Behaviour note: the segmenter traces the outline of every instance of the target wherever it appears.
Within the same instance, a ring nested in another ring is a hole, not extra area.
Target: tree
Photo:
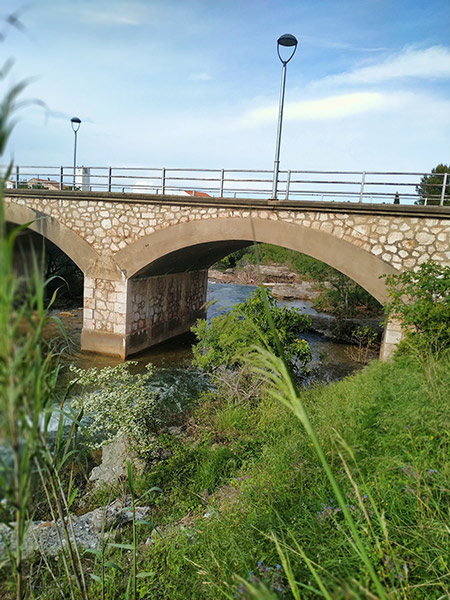
[[[450,166],[442,163],[431,170],[432,174],[423,176],[420,184],[416,186],[416,190],[420,197],[415,204],[439,205],[441,201],[443,182],[444,184],[445,173],[450,173]],[[447,181],[444,198],[444,205],[450,205],[450,176],[447,176]]]
[[[354,281],[339,271],[331,269],[327,280],[331,287],[324,289],[314,302],[314,308],[320,311],[330,312],[341,317],[352,317],[356,314],[361,313],[377,313],[381,312],[382,308],[378,301],[368,292]]]

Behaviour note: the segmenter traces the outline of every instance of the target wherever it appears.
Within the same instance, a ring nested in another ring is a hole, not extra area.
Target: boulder
[[[102,461],[100,465],[92,469],[89,480],[95,484],[95,487],[99,487],[103,484],[113,484],[119,481],[127,478],[127,462],[130,461],[133,466],[134,472],[140,474],[145,470],[146,464],[144,460],[137,457],[136,453],[131,450],[129,442],[126,436],[121,436],[109,443],[104,445],[102,449]]]
[[[117,529],[132,521],[131,499],[128,495],[125,499],[118,499],[105,507],[98,508],[81,516],[71,515],[71,520],[76,544],[81,548],[98,548],[103,537],[107,535],[112,540]],[[28,524],[24,542],[23,553],[25,559],[29,559],[37,553],[49,556],[56,556],[62,548],[67,546],[67,541],[61,520],[55,521],[33,521]],[[6,544],[14,550],[14,522],[8,525],[0,523],[0,556],[6,555]],[[142,519],[148,514],[150,507],[136,507],[136,519]],[[70,534],[72,542],[73,540],[72,532]],[[72,528],[67,526],[70,533]]]

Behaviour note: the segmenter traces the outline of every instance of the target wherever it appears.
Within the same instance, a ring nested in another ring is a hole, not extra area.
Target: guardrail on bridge
[[[74,190],[159,194],[191,196],[206,196],[230,198],[271,198],[273,170],[152,168],[136,167],[76,167],[15,166],[6,184],[9,188],[69,190]],[[290,170],[279,172],[278,199],[293,200],[317,200],[379,203],[424,204],[445,205],[450,204],[450,181],[447,173],[387,172],[371,171],[320,171]],[[2,172],[6,173],[6,167],[2,167]]]

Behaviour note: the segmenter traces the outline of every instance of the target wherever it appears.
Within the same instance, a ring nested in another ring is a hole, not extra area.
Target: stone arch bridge
[[[417,267],[429,258],[450,266],[450,208],[439,206],[374,205],[317,201],[282,201],[149,195],[100,192],[81,192],[38,190],[5,190],[5,209],[7,221],[18,224],[29,223],[29,227],[54,243],[70,257],[84,273],[84,312],[81,342],[83,350],[118,356],[123,358],[188,330],[197,318],[204,316],[208,268],[222,257],[255,241],[271,243],[305,253],[326,263],[350,277],[383,303],[388,298],[382,275]],[[381,357],[387,357],[401,335],[399,325],[391,324],[386,330]]]

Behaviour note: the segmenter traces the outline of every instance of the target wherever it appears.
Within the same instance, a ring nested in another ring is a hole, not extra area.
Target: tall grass
[[[28,522],[34,516],[30,513],[31,493],[38,476],[52,517],[60,519],[68,553],[67,557],[63,555],[70,581],[75,581],[75,586],[70,583],[71,597],[75,598],[75,587],[80,591],[82,598],[88,598],[79,553],[74,540],[69,511],[74,491],[65,489],[60,476],[61,467],[74,452],[71,442],[76,430],[76,422],[72,427],[67,438],[63,438],[64,420],[64,401],[61,405],[59,425],[55,441],[49,435],[50,416],[55,412],[54,404],[56,397],[55,390],[59,372],[58,361],[51,348],[43,342],[42,331],[49,318],[44,299],[46,285],[41,276],[42,268],[34,254],[30,253],[31,265],[29,271],[21,280],[13,272],[13,257],[17,237],[26,226],[14,229],[7,235],[2,202],[0,198],[0,262],[2,269],[0,280],[0,438],[3,448],[0,464],[0,487],[7,506],[3,519],[9,524],[9,510],[13,512],[14,522],[14,542],[7,547],[8,556],[3,559],[12,569],[16,598],[20,599],[26,596],[23,551]]]
[[[51,516],[60,519],[62,532],[58,531],[61,539],[65,538],[67,554],[62,554],[69,585],[70,597],[87,599],[87,590],[79,553],[75,542],[69,511],[75,491],[66,489],[61,480],[61,467],[73,453],[72,440],[77,427],[75,422],[67,438],[63,438],[64,414],[64,401],[61,405],[59,425],[55,441],[49,435],[50,418],[54,410],[55,388],[59,373],[58,361],[52,350],[43,341],[42,331],[49,318],[48,307],[44,303],[46,282],[42,278],[43,269],[32,250],[28,256],[29,264],[24,276],[19,278],[13,270],[14,254],[17,250],[17,238],[29,224],[17,227],[8,233],[5,218],[3,190],[12,169],[11,164],[0,180],[0,442],[2,446],[0,461],[0,487],[3,503],[2,521],[13,530],[13,540],[9,543],[4,539],[7,554],[1,558],[1,567],[12,572],[2,596],[9,590],[19,600],[28,596],[31,588],[27,585],[24,551],[28,524],[32,517],[32,491],[39,477]],[[0,105],[0,157],[4,152],[14,125],[12,115],[20,104],[19,97],[27,83],[20,82],[7,91]],[[0,72],[0,78],[4,80],[11,65],[8,60]]]
[[[220,391],[193,414],[194,438],[146,476],[145,485],[161,485],[165,492],[154,517],[168,524],[184,524],[156,543],[151,553],[154,597],[178,600],[191,597],[213,599],[221,597],[214,585],[220,587],[222,597],[250,598],[264,584],[274,597],[291,598],[295,592],[302,598],[328,598],[383,598],[375,585],[310,437],[291,409],[272,396],[260,398],[258,402],[236,404],[220,395]],[[374,362],[362,372],[336,384],[301,391],[301,401],[341,493],[341,500],[350,514],[360,540],[386,598],[445,598],[450,585],[449,540],[450,474],[448,464],[450,408],[450,356],[441,361],[429,358],[427,367],[412,357],[404,357],[392,364]],[[279,563],[282,584],[274,587],[270,578]],[[210,478],[203,476],[207,465]]]

